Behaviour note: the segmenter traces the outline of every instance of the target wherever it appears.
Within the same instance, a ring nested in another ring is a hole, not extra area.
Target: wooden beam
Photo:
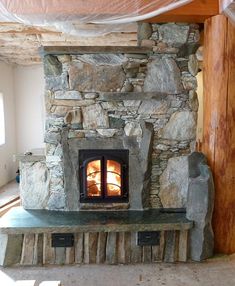
[[[230,254],[235,252],[235,157],[235,99],[234,95],[235,89],[235,58],[234,54],[235,46],[235,28],[224,15],[218,15],[205,21],[204,63],[204,138],[202,148],[208,159],[214,176],[215,190],[215,200],[213,220],[213,227],[215,235],[215,252],[222,253]],[[219,35],[219,42],[217,37],[214,35]]]
[[[219,14],[219,0],[195,0],[190,3],[173,10],[150,19],[146,20],[146,22],[156,23],[167,22],[177,22],[202,23],[208,18],[215,15]]]

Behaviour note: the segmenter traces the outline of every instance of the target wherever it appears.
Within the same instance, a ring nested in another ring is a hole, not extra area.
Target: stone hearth
[[[102,218],[95,223],[100,226],[94,230],[89,226],[85,233],[83,223],[70,230],[77,238],[72,255],[79,249],[76,243],[80,243],[86,253],[92,253],[92,260],[81,260],[80,263],[97,263],[98,250],[102,248],[106,256],[103,262],[118,262],[116,255],[127,255],[128,244],[134,256],[140,250],[137,246],[138,226],[142,221],[137,226],[133,214],[138,211],[138,217],[151,216],[146,219],[146,231],[161,231],[161,245],[156,249],[150,244],[142,247],[139,262],[153,262],[154,250],[158,253],[158,261],[186,261],[188,257],[198,261],[213,255],[213,232],[211,228],[211,219],[213,208],[213,182],[203,154],[194,153],[195,147],[198,102],[196,93],[197,83],[196,76],[198,65],[195,54],[199,39],[199,27],[194,24],[145,24],[139,25],[139,47],[45,47],[42,51],[46,84],[45,97],[47,116],[45,130],[46,151],[44,156],[21,156],[21,193],[22,205],[30,213],[24,213],[26,217],[33,211],[36,217],[38,209],[52,217],[60,212],[63,217],[74,211],[80,220],[85,212],[96,219],[95,210],[99,210],[112,221],[117,216],[126,213],[130,229],[123,230],[120,224],[115,224],[114,229],[110,230]],[[79,158],[79,150],[129,150],[129,201],[120,203],[80,203]],[[33,246],[30,251],[34,253],[39,231],[36,223],[35,235],[29,237],[26,223],[24,235],[20,238],[23,245],[20,263],[25,264],[23,256],[29,240]],[[40,229],[42,244],[46,247],[51,241],[51,233],[63,231],[65,226],[61,225],[55,229]],[[6,248],[10,246],[13,240],[6,236],[14,233],[4,230],[3,239]],[[160,212],[164,212],[171,223],[159,226]],[[183,222],[180,226],[175,224],[180,213]],[[138,262],[127,258],[122,263]],[[23,229],[16,229],[14,234],[19,235]],[[44,223],[48,225],[47,216],[43,216]],[[51,245],[43,255],[52,250]],[[93,245],[97,252],[92,252]],[[144,255],[149,256],[146,261]],[[201,207],[198,213],[197,206]],[[148,225],[148,219],[152,224]]]

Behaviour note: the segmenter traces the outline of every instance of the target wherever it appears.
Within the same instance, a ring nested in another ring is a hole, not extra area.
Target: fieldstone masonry
[[[170,212],[186,210],[186,216],[194,226],[189,235],[190,258],[199,261],[213,255],[213,232],[211,226],[211,220],[213,208],[213,183],[211,174],[202,155],[193,152],[195,147],[198,101],[196,92],[198,64],[195,54],[199,45],[199,26],[194,24],[152,24],[144,23],[139,25],[138,37],[139,47],[133,49],[126,47],[117,47],[117,52],[110,48],[87,47],[86,52],[79,52],[61,47],[50,53],[44,52],[44,68],[46,85],[45,98],[47,116],[45,130],[46,154],[39,160],[26,158],[21,161],[21,194],[23,207],[27,209],[43,209],[65,211],[121,209],[137,210],[156,209],[158,214],[165,212],[170,216],[178,216]],[[80,203],[80,193],[78,160],[80,149],[129,149],[129,203],[94,204]],[[160,261],[186,261],[188,257],[188,230],[170,228],[161,234],[160,249],[165,249],[165,256],[161,255]],[[146,246],[143,250],[143,261],[147,263],[146,256],[154,259],[155,247]],[[107,242],[115,240],[124,243],[123,237],[127,234],[119,233],[109,233]],[[93,244],[93,238],[99,234],[84,233],[84,241]],[[132,233],[131,247],[135,248],[134,255],[138,249],[136,245],[136,233]],[[116,246],[108,243],[107,257],[111,256]],[[43,236],[46,245],[48,236]],[[4,244],[8,243],[4,237]],[[103,243],[107,238],[102,238]],[[92,259],[89,263],[95,263]]]
[[[194,24],[149,24],[145,23],[139,25],[138,39],[139,45],[146,48],[146,52],[142,51],[138,53],[121,52],[117,53],[109,52],[105,48],[105,53],[90,53],[88,48],[88,54],[62,54],[58,48],[58,53],[44,55],[44,68],[46,84],[45,99],[47,116],[45,130],[46,154],[46,160],[43,164],[44,172],[47,176],[44,181],[45,196],[37,196],[38,205],[24,203],[25,208],[43,208],[53,210],[79,210],[79,185],[77,175],[70,167],[78,163],[72,160],[71,154],[78,154],[70,146],[76,146],[84,149],[92,147],[99,148],[128,148],[134,150],[131,154],[148,154],[148,159],[136,156],[133,160],[141,170],[137,181],[142,178],[140,183],[142,190],[137,192],[142,197],[142,203],[132,204],[128,207],[132,209],[171,207],[185,208],[187,193],[187,156],[194,150],[195,142],[198,104],[196,92],[197,82],[195,77],[198,67],[195,55],[198,46],[199,36],[199,27]],[[146,125],[151,126],[151,139],[147,144],[143,144]],[[73,174],[77,177],[70,192],[67,186],[72,179],[64,174]],[[34,165],[35,170],[42,167],[42,161],[40,166]],[[130,182],[134,182],[135,178],[130,177]],[[25,195],[29,190],[24,186]],[[139,172],[132,172],[135,177]],[[23,178],[26,173],[22,172]]]

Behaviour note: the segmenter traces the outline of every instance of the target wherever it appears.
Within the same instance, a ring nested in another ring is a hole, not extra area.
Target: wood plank
[[[87,54],[92,53],[90,54],[103,53],[113,53],[117,54],[117,53],[138,54],[146,54],[152,52],[152,48],[148,47],[120,46],[114,46],[116,47],[110,46],[59,46],[61,47],[55,46],[45,46],[40,48],[40,52],[44,55],[50,54],[51,55],[60,55],[69,54],[69,55],[73,54],[77,55],[78,54]]]
[[[43,236],[43,264],[54,264],[55,262],[55,248],[51,247],[51,234],[44,233]]]
[[[178,235],[177,231],[166,231],[165,242],[165,249],[164,258],[164,262],[173,262],[177,261],[178,257],[177,258],[178,254]]]
[[[97,254],[96,263],[100,264],[105,262],[106,256],[106,249],[107,237],[107,233],[103,232],[100,232],[98,238],[97,250]]]
[[[84,246],[83,244],[84,240],[84,234],[82,233],[76,233],[75,236],[75,263],[79,263],[79,264],[83,262]]]
[[[235,252],[235,214],[234,210],[235,200],[235,194],[234,190],[235,184],[235,116],[235,102],[234,98],[235,86],[235,76],[234,72],[235,66],[235,59],[234,55],[235,45],[235,28],[224,15],[220,15],[207,20],[205,24],[204,61],[204,134],[202,149],[207,157],[214,176],[215,192],[215,198],[213,218],[213,228],[215,236],[215,252],[230,254]],[[215,35],[220,35],[220,41],[218,42]]]
[[[35,235],[33,234],[25,234],[24,236],[23,243],[21,259],[20,264],[23,265],[32,265],[33,263],[34,254],[35,240]]]
[[[147,246],[143,246],[142,249],[143,247],[143,253],[142,262],[145,263],[150,263],[152,260],[152,252],[151,245]]]
[[[65,250],[65,264],[74,264],[75,262],[75,248],[73,247],[67,247]]]
[[[212,16],[219,14],[219,1],[217,0],[195,0],[190,3],[173,10],[171,10],[158,16],[154,17],[150,19],[146,20],[146,22],[156,23],[171,22],[178,22],[199,23],[203,23],[206,19],[211,17]]]
[[[178,261],[182,262],[186,262],[188,257],[188,231],[180,231],[179,238],[179,252]]]
[[[130,263],[131,257],[131,250],[130,252],[131,246],[131,234],[127,232],[121,232],[119,233],[118,234],[118,263],[125,264]]]
[[[91,233],[85,233],[84,236],[84,263],[90,264],[92,263],[96,263],[97,247],[98,237],[98,233],[93,233],[89,232]]]
[[[61,265],[65,264],[65,251],[66,251],[65,247],[55,247],[55,264]]]
[[[131,235],[131,262],[134,263],[141,263],[142,261],[142,247],[138,246],[137,243],[137,239],[138,233],[136,232],[132,232]]]
[[[43,262],[43,234],[35,234],[34,252],[33,257],[33,265],[41,265]]]
[[[106,263],[111,264],[116,264],[117,262],[117,233],[115,232],[109,232],[107,237],[106,254]]]

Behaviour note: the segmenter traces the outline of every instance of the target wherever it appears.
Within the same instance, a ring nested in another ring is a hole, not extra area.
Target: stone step
[[[39,286],[62,286],[61,282],[59,281],[44,281],[40,283]]]
[[[15,282],[15,286],[35,286],[36,280],[19,280]]]

